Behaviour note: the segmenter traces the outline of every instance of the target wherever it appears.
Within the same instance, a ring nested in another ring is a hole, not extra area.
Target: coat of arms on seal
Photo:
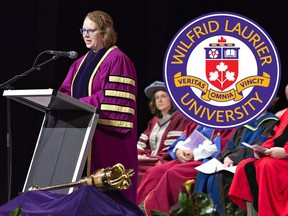
[[[209,44],[209,47],[205,47],[206,55],[206,76],[208,79],[210,84],[223,91],[225,89],[230,86],[236,81],[238,74],[238,52],[239,48],[235,47],[235,44],[231,43],[227,43],[225,38],[221,37],[217,42],[218,43],[213,43]]]
[[[226,13],[213,13],[204,15],[195,19],[188,23],[175,35],[168,48],[165,56],[164,65],[164,79],[167,90],[173,102],[181,112],[193,121],[204,126],[221,129],[237,127],[248,123],[265,111],[268,107],[276,95],[280,82],[281,69],[280,68],[280,59],[276,48],[270,36],[257,24],[251,20],[238,14]]]

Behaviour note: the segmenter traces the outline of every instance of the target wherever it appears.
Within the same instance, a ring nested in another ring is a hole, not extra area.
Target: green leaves
[[[23,207],[20,206],[13,211],[9,213],[9,216],[22,216],[22,212],[21,208]]]
[[[178,202],[170,208],[170,210],[169,214],[163,213],[159,211],[152,210],[151,213],[154,216],[203,216],[201,215],[209,216],[216,215],[216,211],[214,208],[214,204],[212,200],[207,194],[203,193],[192,193],[192,184],[196,183],[195,182],[194,180],[195,179],[186,181],[183,185],[185,186],[186,191],[185,193],[180,190],[179,193],[178,198]]]

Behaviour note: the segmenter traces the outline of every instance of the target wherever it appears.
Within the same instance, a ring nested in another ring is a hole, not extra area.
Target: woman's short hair
[[[113,26],[113,21],[109,14],[108,14],[105,12],[99,10],[88,13],[86,16],[86,18],[88,18],[94,22],[96,23],[98,29],[103,35],[103,43],[105,48],[109,48],[115,44],[117,40],[117,36]]]

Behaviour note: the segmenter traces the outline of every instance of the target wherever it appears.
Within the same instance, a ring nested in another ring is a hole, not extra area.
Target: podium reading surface
[[[11,99],[41,111],[45,113],[42,125],[35,148],[23,189],[24,192],[32,186],[36,186],[44,187],[77,181],[81,179],[96,126],[98,118],[97,108],[52,89],[37,89],[33,90],[5,90],[2,95]],[[76,190],[76,188],[67,188],[56,191],[66,194]]]

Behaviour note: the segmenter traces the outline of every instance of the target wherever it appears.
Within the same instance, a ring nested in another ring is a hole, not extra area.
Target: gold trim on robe
[[[135,112],[133,108],[125,106],[115,105],[105,104],[101,104],[100,109],[100,110],[105,111],[112,111],[124,113],[128,113],[134,115]]]
[[[127,77],[123,77],[112,75],[114,76],[109,76],[109,82],[113,82],[118,83],[127,84],[131,85],[135,87],[135,80],[132,79]]]
[[[100,60],[94,70],[90,78],[89,84],[88,87],[88,95],[91,96],[92,88],[92,86],[93,80],[100,66],[110,52],[116,48],[118,47],[116,46],[111,46],[113,47],[109,48]]]
[[[133,124],[132,122],[117,120],[103,119],[99,119],[98,122],[100,124],[108,126],[120,127],[125,128],[131,128],[131,129],[133,128]]]
[[[134,101],[136,100],[136,98],[134,94],[127,92],[115,90],[105,90],[105,91],[104,95],[107,96],[119,97],[120,98],[130,99]]]

